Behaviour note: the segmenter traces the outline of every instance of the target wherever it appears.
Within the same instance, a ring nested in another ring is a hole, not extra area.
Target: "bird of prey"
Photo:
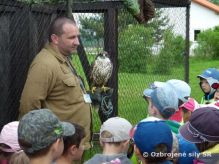
[[[102,88],[104,92],[107,88],[105,86],[110,78],[112,74],[113,66],[113,65],[109,57],[107,52],[104,51],[97,55],[97,56],[93,63],[92,62],[91,69],[91,75],[90,75],[92,86],[91,85],[92,92],[94,92],[96,88]]]
[[[142,24],[145,23],[147,23],[150,19],[154,17],[155,13],[155,9],[154,4],[152,1],[153,0],[123,0],[123,2],[128,11],[132,14],[137,21]]]

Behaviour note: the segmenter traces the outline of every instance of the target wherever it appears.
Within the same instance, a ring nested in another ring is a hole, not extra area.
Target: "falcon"
[[[112,74],[113,66],[113,65],[109,57],[107,52],[105,51],[104,51],[97,55],[97,56],[93,63],[92,62],[91,69],[91,74],[90,79],[91,77],[91,83],[92,91],[93,93],[96,89],[97,88],[101,88],[101,90],[106,91],[107,87],[105,87],[105,86],[110,78]]]

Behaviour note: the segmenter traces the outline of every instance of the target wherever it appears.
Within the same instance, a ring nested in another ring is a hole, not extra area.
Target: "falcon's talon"
[[[101,88],[101,91],[105,92],[109,90],[111,88],[107,87],[104,86],[104,84]]]
[[[96,87],[92,87],[91,92],[92,93],[94,94],[96,90]]]

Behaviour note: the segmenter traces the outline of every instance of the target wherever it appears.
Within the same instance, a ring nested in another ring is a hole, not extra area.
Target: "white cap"
[[[189,96],[190,98],[191,91],[191,87],[185,82],[181,80],[175,79],[170,79],[172,80],[168,80],[166,83],[170,84],[172,86],[176,93],[178,98],[179,99],[185,103],[186,101],[187,103]]]
[[[106,121],[105,121],[101,127],[100,132],[100,140],[103,142],[119,142],[131,139],[129,134],[132,127],[131,123],[125,119],[120,117],[113,117],[111,118],[110,118]],[[105,138],[101,137],[102,132],[103,132],[106,131],[112,134],[112,137],[110,138]]]

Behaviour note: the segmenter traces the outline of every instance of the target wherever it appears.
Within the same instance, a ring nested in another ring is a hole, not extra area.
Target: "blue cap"
[[[161,87],[166,83],[164,82],[154,81],[154,82],[150,84],[149,88],[147,88],[143,91],[143,95],[146,97],[149,97],[150,98],[152,93],[155,88]]]
[[[218,70],[215,68],[209,68],[205,70],[202,72],[203,73],[197,76],[198,78],[202,78],[207,79],[208,78],[212,78],[216,80],[219,80],[219,70]]]
[[[178,98],[176,93],[172,87],[168,84],[165,83],[164,85],[155,89],[154,90],[151,94],[151,98],[153,105],[157,108],[164,118],[168,119],[170,117],[178,110]]]
[[[145,153],[151,154],[151,153],[156,151],[155,149],[159,144],[163,144],[166,145],[167,149],[167,153],[170,153],[172,149],[173,139],[172,133],[171,130],[167,124],[163,121],[149,121],[145,122],[140,122],[137,126],[137,128],[134,134],[134,141],[136,145],[139,149],[142,154]]]

